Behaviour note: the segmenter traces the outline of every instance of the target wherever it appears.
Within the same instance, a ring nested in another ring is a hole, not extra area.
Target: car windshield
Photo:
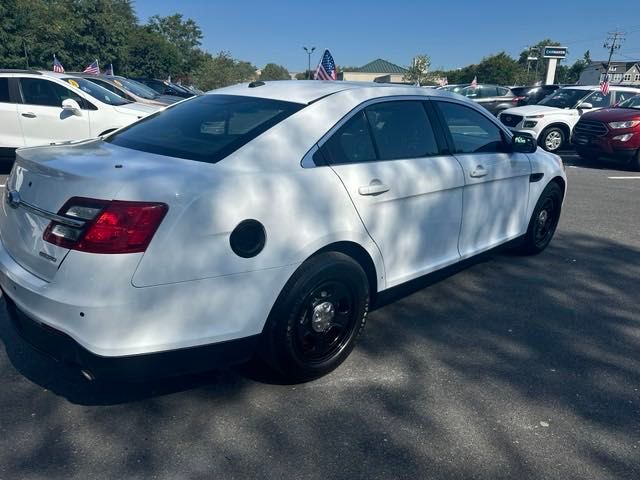
[[[104,88],[103,87],[83,78],[65,78],[64,80],[72,86],[80,89],[94,98],[106,104],[116,106],[127,104],[131,102]]]
[[[201,95],[163,110],[111,135],[106,141],[119,146],[150,153],[210,163],[216,163],[305,106],[301,104],[260,98],[226,95]]]
[[[591,90],[577,89],[562,88],[542,100],[538,105],[541,105],[558,108],[574,108],[577,103],[592,92]]]
[[[139,97],[147,99],[154,99],[158,97],[158,93],[151,89],[137,82],[122,77],[112,78],[112,81],[126,90],[130,92]]]
[[[640,109],[640,96],[635,96],[633,97],[628,99],[622,102],[617,106],[620,108],[627,108]]]

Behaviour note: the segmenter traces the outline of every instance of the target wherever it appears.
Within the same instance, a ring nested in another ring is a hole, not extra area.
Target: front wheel
[[[542,193],[536,205],[529,223],[528,229],[522,242],[519,248],[520,252],[527,255],[535,255],[541,253],[549,244],[556,230],[560,217],[563,194],[561,187],[556,182],[548,184]]]
[[[543,131],[540,137],[540,146],[545,150],[549,152],[555,153],[562,147],[565,142],[565,135],[564,131],[560,128],[556,127],[550,127]]]
[[[633,161],[632,166],[636,171],[640,171],[640,148],[636,153]]]
[[[326,252],[313,257],[303,264],[286,284],[271,313],[264,331],[259,355],[284,380],[290,382],[300,382],[316,378],[328,373],[340,365],[354,348],[356,339],[365,324],[369,306],[369,282],[366,274],[360,265],[349,256],[336,252]]]

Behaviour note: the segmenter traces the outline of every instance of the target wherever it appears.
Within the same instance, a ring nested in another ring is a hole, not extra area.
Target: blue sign
[[[547,46],[543,48],[543,58],[551,58],[562,59],[567,56],[567,47]]]

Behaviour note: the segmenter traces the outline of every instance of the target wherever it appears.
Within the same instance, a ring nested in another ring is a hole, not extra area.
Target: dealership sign
[[[566,58],[567,54],[567,47],[547,46],[543,48],[543,58],[550,58],[561,59]]]

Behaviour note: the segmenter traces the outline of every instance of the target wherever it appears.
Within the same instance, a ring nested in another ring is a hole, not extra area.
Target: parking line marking
[[[627,179],[636,179],[636,180],[640,179],[640,176],[611,176],[606,178],[611,179],[618,180]]]

